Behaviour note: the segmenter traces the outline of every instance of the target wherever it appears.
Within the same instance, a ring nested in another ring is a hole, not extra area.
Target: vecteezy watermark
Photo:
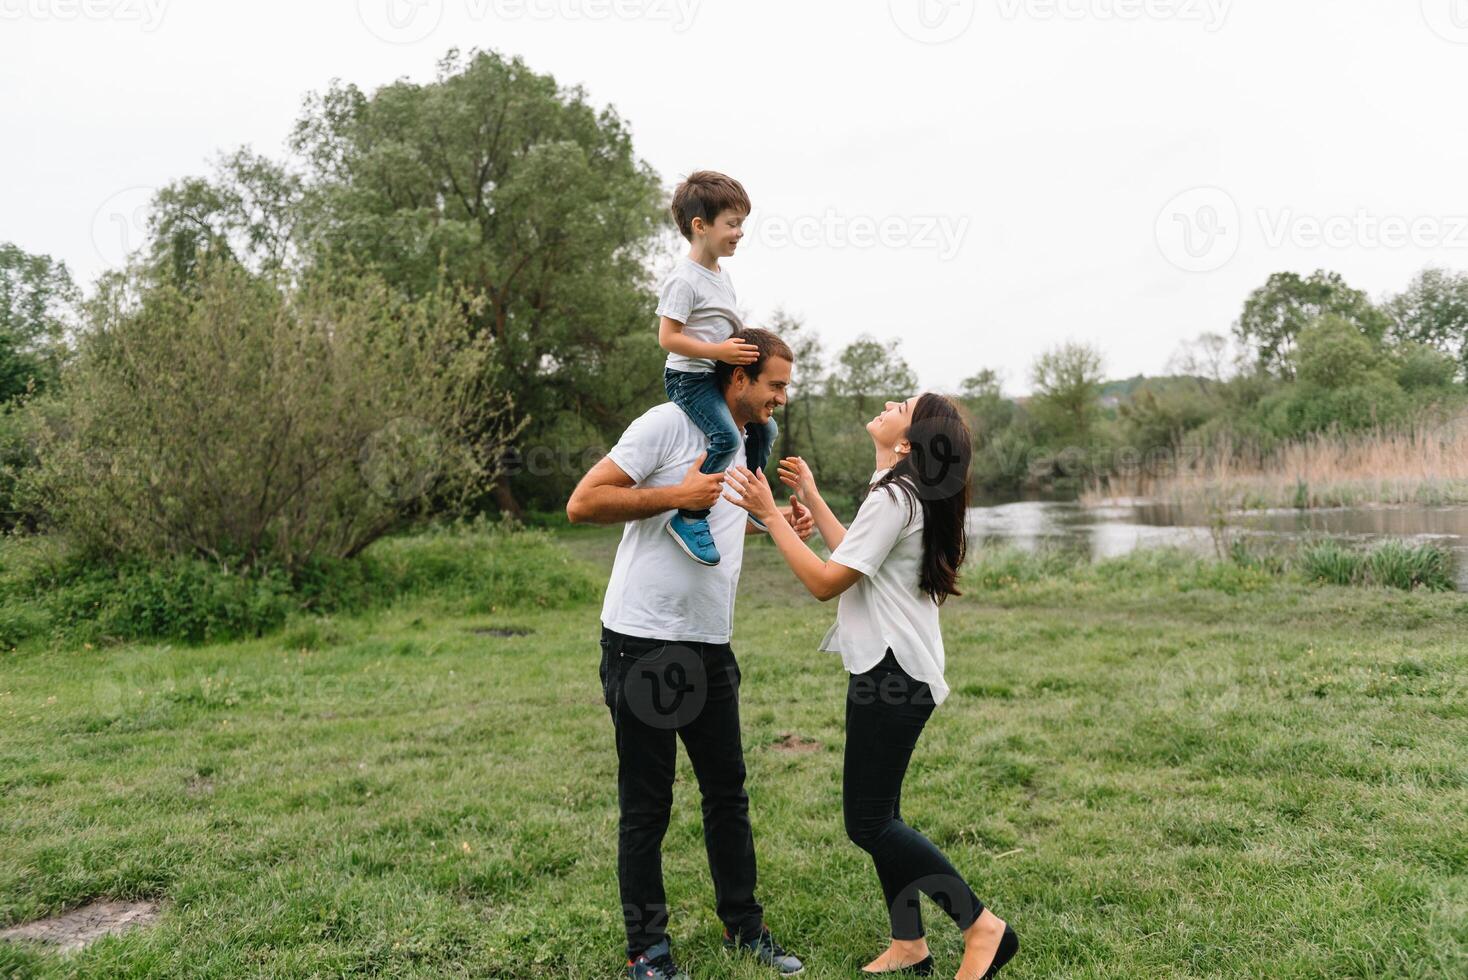
[[[146,241],[148,216],[155,188],[140,185],[123,189],[107,198],[94,213],[92,224],[92,240],[99,256],[111,266],[120,266]]]
[[[405,503],[421,497],[429,490],[440,471],[443,451],[442,442],[436,429],[424,420],[402,415],[391,420],[364,440],[358,459],[360,471],[370,490],[381,499],[394,503]]]
[[[601,22],[611,20],[660,22],[670,24],[674,33],[683,33],[692,26],[702,0],[459,0],[468,19],[475,23],[489,20],[501,23],[526,20],[547,21],[551,20]],[[359,19],[372,34],[388,43],[409,44],[423,40],[435,31],[444,17],[445,0],[357,0]]]
[[[897,28],[909,38],[924,44],[940,44],[954,39],[966,32],[973,22],[975,11],[975,0],[889,0],[890,15]]]
[[[1188,190],[1173,198],[1159,213],[1155,231],[1160,253],[1177,268],[1192,272],[1211,272],[1223,267],[1237,255],[1245,231],[1256,225],[1259,240],[1269,249],[1294,248],[1300,250],[1337,249],[1468,249],[1468,213],[1453,215],[1406,215],[1378,214],[1361,207],[1349,214],[1311,214],[1291,208],[1256,208],[1250,220],[1244,219],[1235,198],[1217,187],[1207,187]]]
[[[1445,40],[1457,44],[1468,44],[1468,0],[1421,0],[1422,15],[1431,30]]]
[[[130,22],[139,23],[143,32],[152,32],[161,25],[169,0],[0,0],[0,21],[47,20],[67,22],[79,20]]]
[[[1334,248],[1391,249],[1412,247],[1421,249],[1468,248],[1468,215],[1433,216],[1375,215],[1361,208],[1351,215],[1322,216],[1298,213],[1289,208],[1275,210],[1261,209],[1256,212],[1264,242],[1269,249],[1290,246],[1302,249]]]
[[[1012,21],[1022,18],[1043,21],[1117,21],[1132,22],[1145,20],[1200,24],[1209,34],[1223,28],[1234,0],[996,0],[1001,18]]]
[[[1199,187],[1182,192],[1167,203],[1158,214],[1155,225],[1156,241],[1163,256],[1178,268],[1191,272],[1211,272],[1223,267],[1237,254],[1242,240],[1242,224],[1238,204],[1231,195],[1218,187]]]
[[[824,214],[792,216],[754,213],[746,225],[746,232],[764,247],[774,249],[789,247],[808,249],[868,249],[877,247],[896,250],[927,250],[936,252],[941,261],[949,261],[961,250],[971,222],[967,215],[890,215],[880,218],[867,215],[846,215],[829,208]]]

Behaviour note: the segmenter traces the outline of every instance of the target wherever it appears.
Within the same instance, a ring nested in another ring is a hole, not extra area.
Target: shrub
[[[38,464],[25,470],[16,491],[88,554],[113,562],[134,558],[206,557],[223,566],[276,564],[293,573],[316,556],[351,557],[437,503],[450,506],[481,492],[490,479],[503,433],[483,424],[494,412],[486,343],[469,341],[461,303],[441,292],[410,303],[374,278],[320,274],[296,286],[257,277],[227,259],[211,259],[187,286],[141,284],[141,298],[131,303],[105,292],[58,396],[31,404]]]

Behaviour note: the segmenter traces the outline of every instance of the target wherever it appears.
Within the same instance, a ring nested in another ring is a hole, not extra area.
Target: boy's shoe
[[[748,520],[755,526],[757,530],[768,533],[768,527],[760,518],[749,512],[747,515]]]
[[[679,968],[672,958],[669,941],[665,939],[645,951],[634,960],[629,960],[627,966],[627,975],[630,980],[689,980],[689,976]]]
[[[768,928],[763,926],[761,934],[757,938],[746,940],[735,940],[726,927],[723,938],[723,945],[726,950],[739,950],[754,956],[759,962],[775,968],[783,976],[797,975],[803,971],[803,963],[796,957],[788,953],[774,941]]]
[[[690,558],[706,566],[714,566],[719,564],[720,558],[707,518],[688,519],[681,514],[675,514],[665,527],[667,531]]]

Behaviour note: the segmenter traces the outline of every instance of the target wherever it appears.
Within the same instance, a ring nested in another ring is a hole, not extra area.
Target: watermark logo
[[[0,21],[18,21],[22,20],[71,22],[76,20],[109,21],[139,24],[142,31],[151,33],[159,28],[166,12],[168,0],[0,0]]]
[[[1135,22],[1144,20],[1202,25],[1206,32],[1212,33],[1221,29],[1226,22],[1233,0],[997,0],[1001,18],[1012,21],[1022,18],[1040,21],[1106,21]]]
[[[110,266],[120,266],[147,241],[148,219],[155,188],[139,185],[122,190],[107,198],[94,214],[92,224],[92,239],[98,255]]]
[[[670,24],[674,33],[682,33],[691,28],[696,18],[701,0],[464,0],[462,14],[475,24],[488,20],[502,23],[528,20],[539,21],[579,21],[602,22],[612,20],[661,22]],[[427,38],[440,26],[445,12],[444,0],[358,0],[358,15],[364,26],[379,39],[395,44],[412,44]]]
[[[965,33],[973,23],[976,3],[972,0],[889,0],[890,15],[897,28],[910,39],[926,44],[940,44],[951,41]]]
[[[411,44],[425,39],[438,27],[444,12],[443,0],[357,0],[359,20],[373,35],[390,44]]]
[[[806,249],[864,250],[878,247],[893,250],[919,250],[935,252],[940,261],[950,261],[962,250],[970,225],[968,215],[888,215],[880,218],[868,215],[847,215],[828,208],[824,213],[792,216],[755,212],[746,225],[746,232],[764,248],[777,249],[791,247]]]
[[[1457,44],[1468,44],[1468,0],[1421,0],[1422,15],[1432,31],[1445,40]]]
[[[359,469],[369,489],[382,500],[399,504],[418,499],[427,492],[439,474],[443,451],[442,442],[436,429],[425,421],[409,416],[402,416],[392,420],[365,439],[359,454]]]
[[[1156,241],[1163,256],[1176,267],[1190,272],[1210,272],[1222,268],[1237,254],[1242,238],[1242,226],[1239,207],[1231,195],[1218,187],[1202,187],[1184,191],[1167,203],[1157,217],[1155,228]]]
[[[1298,213],[1289,208],[1275,210],[1259,209],[1257,216],[1265,244],[1270,248],[1293,247],[1306,250],[1325,248],[1397,249],[1410,247],[1422,249],[1468,248],[1468,215],[1419,216],[1377,215],[1360,208],[1352,214],[1323,216]]]
[[[626,706],[644,725],[663,730],[674,730],[684,727],[698,718],[706,706],[709,693],[709,680],[703,658],[691,647],[676,642],[664,644],[645,654],[633,655],[624,649],[622,653],[629,660],[621,686]]]

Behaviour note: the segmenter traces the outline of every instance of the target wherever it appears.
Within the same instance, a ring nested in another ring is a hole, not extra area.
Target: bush
[[[413,536],[382,539],[358,559],[315,558],[292,574],[279,565],[261,564],[231,571],[203,559],[174,558],[151,562],[136,559],[110,564],[90,563],[78,550],[66,551],[52,539],[6,538],[4,575],[0,577],[0,645],[11,649],[34,637],[68,643],[128,640],[166,640],[193,644],[264,635],[283,626],[292,613],[353,613],[379,607],[401,598],[442,598],[468,614],[508,607],[560,608],[598,598],[602,584],[592,569],[571,557],[547,532],[490,526],[481,520],[431,528]]]
[[[27,406],[38,463],[24,470],[16,493],[89,554],[113,564],[126,559],[209,558],[223,566],[277,564],[293,573],[316,556],[353,557],[373,541],[440,503],[448,509],[484,491],[505,432],[485,421],[498,418],[486,342],[471,342],[460,302],[443,292],[410,303],[374,278],[321,274],[296,287],[257,277],[226,259],[211,259],[187,286],[135,284],[141,298],[129,303],[105,291],[60,394]]]
[[[1452,591],[1455,587],[1452,554],[1432,544],[1413,545],[1395,540],[1384,542],[1367,551],[1354,550],[1335,541],[1327,540],[1305,546],[1300,550],[1297,561],[1301,574],[1309,581],[1345,586],[1370,586],[1406,589],[1424,588],[1433,591]]]

